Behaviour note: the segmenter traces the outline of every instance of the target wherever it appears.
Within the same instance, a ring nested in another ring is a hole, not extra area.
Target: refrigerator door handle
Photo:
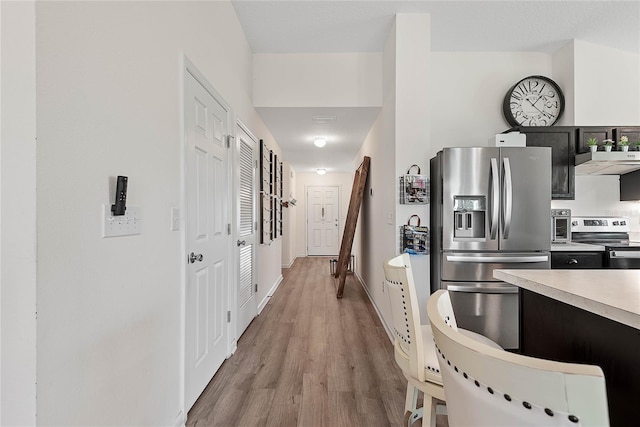
[[[500,189],[497,158],[491,158],[491,179],[492,183],[491,200],[492,205],[491,214],[490,237],[491,240],[495,240],[497,235],[499,216],[499,199]]]
[[[452,285],[447,285],[447,290],[453,292],[476,293],[506,294],[518,293],[518,288],[514,286],[504,287],[506,286],[488,286],[484,285],[480,287],[480,286],[453,285]]]
[[[513,202],[513,188],[511,170],[509,158],[504,157],[503,161],[504,171],[504,196],[503,200],[504,206],[504,211],[503,238],[508,239],[509,235],[509,231],[511,226]]]
[[[525,263],[548,262],[550,257],[547,255],[519,256],[475,256],[453,255],[447,255],[446,260],[450,262],[460,262],[483,263]]]

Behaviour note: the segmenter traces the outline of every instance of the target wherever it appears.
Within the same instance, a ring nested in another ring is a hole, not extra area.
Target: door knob
[[[242,240],[243,241],[238,240],[237,243],[237,245],[238,247],[242,246],[246,244],[246,241]]]
[[[190,263],[194,263],[197,261],[201,262],[203,259],[203,255],[201,254],[196,254],[193,252],[191,252],[189,256],[189,261]]]

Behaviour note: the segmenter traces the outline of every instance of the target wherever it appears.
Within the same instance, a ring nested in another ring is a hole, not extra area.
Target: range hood
[[[614,151],[610,152],[599,151],[580,154],[575,155],[575,175],[622,175],[640,169],[640,152],[628,152]]]

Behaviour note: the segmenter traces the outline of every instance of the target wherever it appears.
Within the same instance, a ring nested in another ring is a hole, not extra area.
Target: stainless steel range
[[[605,246],[605,255],[604,264],[605,268],[620,269],[640,269],[640,243],[636,242],[630,242],[629,236],[630,228],[630,222],[628,218],[622,217],[592,217],[582,216],[580,217],[572,217],[572,241],[580,243],[584,243],[597,244]]]

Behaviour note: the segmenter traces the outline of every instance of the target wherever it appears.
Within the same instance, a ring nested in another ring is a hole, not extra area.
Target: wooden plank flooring
[[[349,275],[342,299],[337,299],[334,280],[330,274],[328,257],[297,258],[292,268],[284,270],[283,282],[263,311],[250,325],[239,341],[236,353],[224,363],[188,414],[187,426],[367,426],[399,426],[403,424],[406,382],[393,357],[393,347],[368,297],[353,275]]]

